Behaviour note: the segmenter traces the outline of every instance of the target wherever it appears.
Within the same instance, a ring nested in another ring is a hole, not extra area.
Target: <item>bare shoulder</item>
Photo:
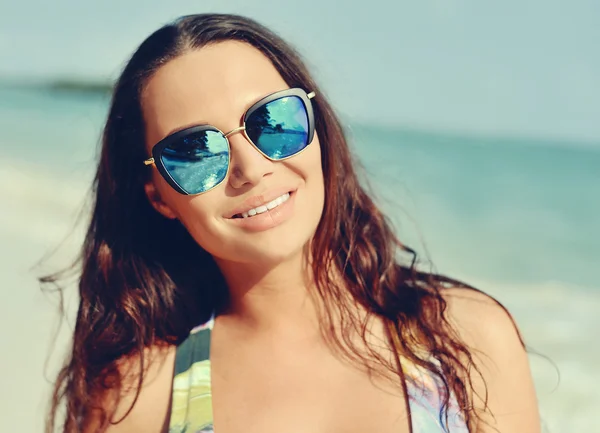
[[[498,302],[487,294],[469,289],[453,288],[444,290],[442,294],[447,303],[446,317],[454,327],[459,336],[468,348],[473,358],[473,362],[481,374],[474,372],[471,377],[476,394],[474,403],[481,411],[487,406],[487,413],[484,417],[484,422],[476,428],[479,433],[495,432],[504,433],[519,431],[526,431],[530,433],[536,433],[541,430],[536,396],[527,353],[516,322],[507,310]]]
[[[492,297],[482,292],[474,290],[461,288],[449,288],[444,290],[442,294],[447,304],[447,317],[455,327],[467,344],[474,345],[473,349],[478,350],[483,349],[494,352],[501,348],[503,352],[510,348],[517,352],[524,351],[519,331],[516,323],[508,310]]]
[[[171,390],[176,350],[175,346],[163,345],[145,349],[143,359],[144,364],[143,368],[144,374],[142,383],[140,388],[139,384],[142,368],[140,356],[134,356],[121,359],[118,363],[118,368],[122,378],[122,388],[121,393],[112,422],[105,433],[149,433],[159,433],[167,430]],[[95,431],[92,422],[88,431]]]

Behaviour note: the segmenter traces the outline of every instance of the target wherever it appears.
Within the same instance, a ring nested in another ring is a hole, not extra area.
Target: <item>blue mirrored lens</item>
[[[294,96],[288,96],[270,102],[260,107],[251,113],[246,120],[246,133],[252,141],[264,154],[273,159],[282,159],[296,154],[307,146],[308,136],[308,118],[306,108],[301,98]]]
[[[226,177],[229,161],[229,149],[227,140],[220,131],[206,130],[192,133],[175,141],[163,149],[161,159],[166,170],[178,185],[189,194],[196,194],[207,191],[220,183]]]

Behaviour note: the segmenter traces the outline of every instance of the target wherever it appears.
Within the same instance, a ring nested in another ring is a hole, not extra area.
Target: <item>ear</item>
[[[176,213],[166,204],[162,200],[158,191],[155,185],[151,182],[147,182],[144,186],[145,192],[148,199],[151,205],[161,214],[165,217],[169,219],[176,219],[177,217]]]

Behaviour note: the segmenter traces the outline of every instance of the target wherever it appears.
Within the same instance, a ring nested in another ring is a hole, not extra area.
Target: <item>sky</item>
[[[249,16],[273,29],[298,49],[334,106],[349,122],[476,134],[526,137],[600,144],[600,0],[505,0],[493,2],[481,0],[378,0],[362,1],[304,0],[300,1],[244,0],[109,0],[84,2],[80,0],[24,0],[17,2],[0,0],[0,77],[69,77],[105,80],[117,77],[127,58],[150,32],[180,15],[204,12],[230,12]]]

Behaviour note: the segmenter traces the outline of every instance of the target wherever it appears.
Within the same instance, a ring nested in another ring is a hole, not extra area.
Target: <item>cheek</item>
[[[171,205],[177,215],[178,220],[184,225],[189,233],[202,248],[209,252],[213,252],[219,242],[220,237],[214,212],[217,203],[210,199],[210,191],[208,194],[199,196],[189,196],[179,195],[175,197],[171,196]]]
[[[306,150],[299,165],[306,183],[306,187],[305,196],[302,205],[305,206],[308,220],[307,223],[316,224],[320,220],[324,205],[325,186],[321,162],[321,151],[318,139],[311,144],[311,148]]]
[[[319,140],[315,137],[314,141],[311,145],[311,149],[308,150],[308,161],[304,164],[306,165],[307,177],[306,175],[307,182],[311,184],[312,188],[324,190],[324,179],[322,167],[321,153],[321,149]]]
[[[325,192],[325,188],[323,175],[320,169],[314,173],[313,172],[312,184],[310,188],[310,192],[309,205],[313,214],[315,215],[316,220],[317,224],[321,218],[324,208]]]

